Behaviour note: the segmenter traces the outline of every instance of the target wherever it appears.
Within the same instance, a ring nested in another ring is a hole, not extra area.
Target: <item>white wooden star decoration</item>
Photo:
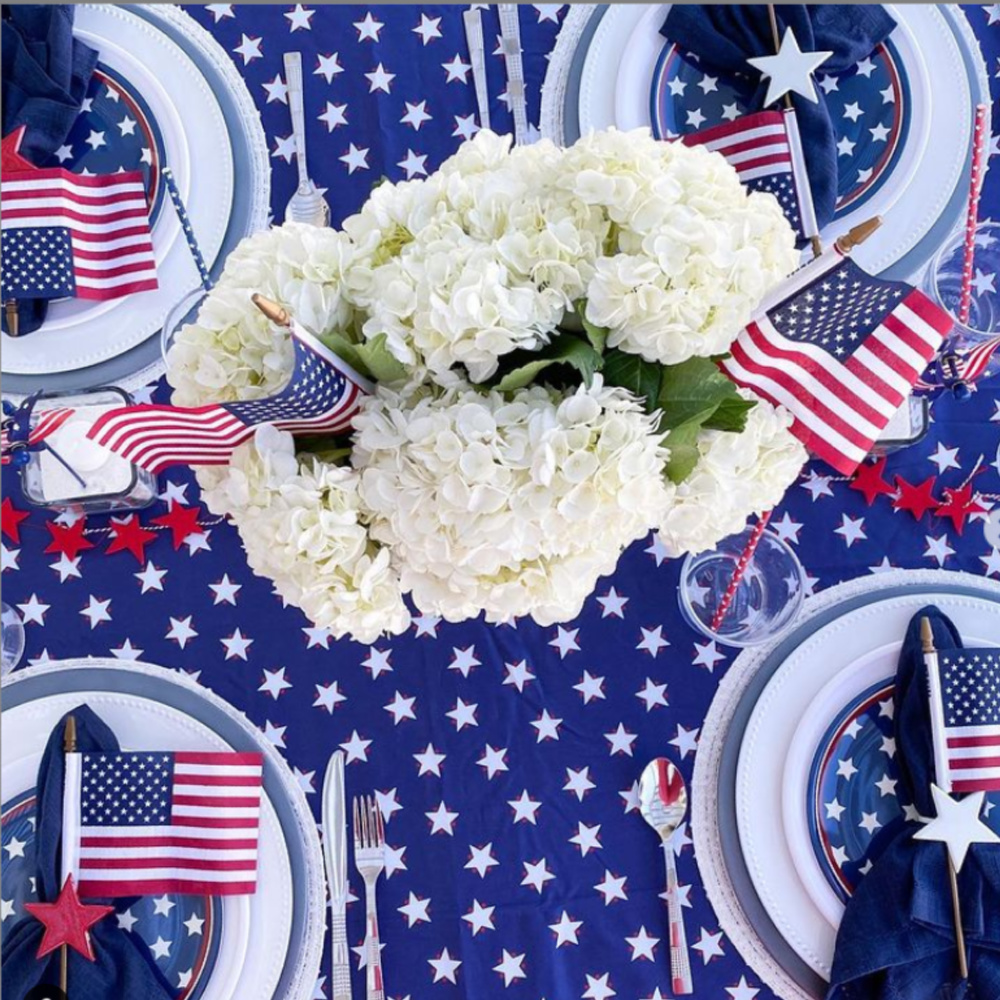
[[[787,27],[778,52],[772,56],[749,58],[748,63],[769,79],[768,89],[764,104],[769,106],[787,93],[794,92],[815,103],[818,99],[811,74],[834,53],[830,51],[802,52],[792,29]]]
[[[954,799],[935,784],[931,787],[937,816],[914,835],[913,839],[946,843],[955,871],[959,873],[964,863],[971,844],[1000,844],[1000,837],[979,819],[986,792],[973,793],[960,800]]]

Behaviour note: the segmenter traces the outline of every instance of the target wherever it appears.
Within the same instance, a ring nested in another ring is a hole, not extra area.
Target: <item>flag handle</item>
[[[935,760],[936,782],[943,791],[950,792],[952,785],[947,763],[944,733],[943,704],[940,677],[938,670],[938,657],[934,642],[932,626],[929,618],[923,617],[921,621],[921,642],[929,681],[932,730]],[[969,973],[957,875],[950,853],[946,851],[948,858],[948,867],[953,916],[961,980],[967,980]]]
[[[779,28],[776,15],[775,4],[769,3],[767,7],[774,49],[777,54],[780,50],[781,42]],[[814,258],[820,257],[823,252],[823,244],[818,234],[809,237],[810,245]],[[786,92],[784,96],[784,102],[786,109],[794,111],[794,107],[791,94]],[[808,177],[804,182],[808,184]]]
[[[64,754],[75,753],[77,749],[77,732],[75,716],[69,715],[66,721],[64,736]],[[64,996],[68,997],[68,946],[64,943],[60,948],[60,989]]]
[[[8,298],[4,304],[6,316],[8,332],[11,337],[19,337],[19,317],[17,300],[13,298]]]

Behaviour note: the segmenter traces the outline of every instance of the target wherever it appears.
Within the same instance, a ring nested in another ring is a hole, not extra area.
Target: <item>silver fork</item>
[[[365,944],[366,954],[366,1000],[385,1000],[381,961],[381,949],[378,925],[376,894],[376,883],[384,868],[384,830],[381,812],[373,797],[362,795],[353,799],[353,816],[355,865],[365,883],[367,919]]]

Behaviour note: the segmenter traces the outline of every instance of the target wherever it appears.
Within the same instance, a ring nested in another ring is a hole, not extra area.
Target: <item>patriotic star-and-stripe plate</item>
[[[954,620],[968,646],[1000,646],[1000,584],[963,574],[940,571],[893,571],[890,579],[877,576],[836,586],[812,599],[795,629],[766,649],[744,651],[723,680],[703,728],[693,784],[692,830],[706,891],[730,940],[782,1000],[817,1000],[824,995],[839,921],[848,897],[904,820],[908,804],[898,787],[893,726],[892,680],[904,631],[913,613],[933,603]],[[993,814],[989,822],[1000,831],[1000,815]]]
[[[4,678],[2,742],[3,864],[5,929],[22,916],[21,907],[30,894],[28,853],[33,849],[32,798],[40,756],[49,734],[65,713],[85,702],[113,729],[123,750],[264,753],[264,797],[261,805],[256,890],[252,895],[221,896],[211,903],[203,896],[156,892],[144,897],[118,920],[132,923],[131,929],[148,941],[155,961],[175,988],[177,1000],[312,1000],[325,931],[324,883],[318,834],[301,788],[278,753],[246,719],[182,673],[129,661],[95,659],[33,666]]]

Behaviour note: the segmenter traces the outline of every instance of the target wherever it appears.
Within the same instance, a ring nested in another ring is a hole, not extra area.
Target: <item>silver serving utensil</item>
[[[672,838],[684,820],[688,805],[688,796],[683,778],[673,763],[665,758],[655,758],[647,764],[640,778],[639,797],[642,816],[660,837],[665,857],[672,985],[674,995],[687,995],[693,992],[690,962],[682,911],[677,889],[678,885]]]
[[[345,755],[341,749],[330,756],[323,787],[322,814],[324,838],[324,853],[329,891],[332,943],[331,1000],[351,1000],[350,954],[346,934],[346,905],[349,892],[347,876],[347,822],[344,769]]]
[[[330,221],[330,210],[328,204],[308,175],[303,89],[302,59],[300,51],[284,53],[284,64],[299,181],[297,189],[286,207],[285,220],[327,227]]]

